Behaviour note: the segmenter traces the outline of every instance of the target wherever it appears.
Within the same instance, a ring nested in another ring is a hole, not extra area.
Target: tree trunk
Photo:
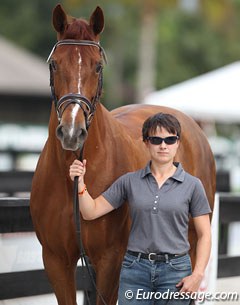
[[[142,102],[146,95],[151,92],[155,89],[155,73],[157,50],[156,46],[157,20],[157,7],[154,1],[144,1],[144,4],[142,16],[142,24],[140,33],[139,50],[139,60],[137,76],[137,82],[136,101],[137,103]]]

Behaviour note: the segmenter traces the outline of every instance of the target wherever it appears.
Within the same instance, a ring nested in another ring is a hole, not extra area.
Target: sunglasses
[[[163,138],[155,136],[149,136],[151,137],[147,137],[147,139],[150,143],[154,145],[158,145],[162,144],[163,140],[167,145],[171,145],[176,143],[179,138],[178,136],[171,136]]]

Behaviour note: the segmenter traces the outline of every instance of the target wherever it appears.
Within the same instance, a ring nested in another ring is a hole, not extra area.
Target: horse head
[[[56,130],[56,134],[64,149],[74,151],[82,147],[87,136],[90,123],[95,111],[96,105],[100,98],[102,89],[102,78],[103,62],[105,59],[105,54],[103,49],[99,43],[99,37],[104,27],[104,16],[101,8],[97,7],[92,14],[89,21],[81,19],[77,19],[67,15],[60,4],[54,8],[52,19],[53,25],[57,33],[57,42],[54,46],[50,54],[48,59],[50,71],[50,83],[52,94],[59,123]]]

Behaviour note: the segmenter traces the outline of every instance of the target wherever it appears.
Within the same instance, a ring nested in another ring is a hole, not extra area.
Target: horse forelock
[[[95,40],[95,37],[93,32],[87,21],[86,21],[82,19],[73,19],[72,23],[68,24],[68,25],[64,33],[64,39],[68,39],[87,40]]]
[[[93,32],[89,24],[86,20],[82,19],[72,19],[72,22],[68,24],[68,25],[61,39],[68,39],[81,40],[85,40],[96,41],[96,37]],[[88,46],[88,47],[83,49],[84,54],[92,56],[95,56],[96,52],[96,47]]]

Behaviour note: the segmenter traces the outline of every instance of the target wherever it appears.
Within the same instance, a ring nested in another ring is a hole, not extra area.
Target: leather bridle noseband
[[[56,112],[57,112],[58,120],[60,123],[63,113],[70,104],[78,104],[82,110],[85,116],[86,128],[88,129],[96,109],[96,105],[100,98],[102,92],[103,80],[103,66],[100,67],[99,73],[98,84],[96,93],[94,97],[91,101],[86,97],[79,93],[69,93],[63,96],[58,99],[55,93],[54,82],[54,67],[51,58],[54,52],[58,46],[65,45],[89,46],[93,46],[98,48],[102,57],[104,62],[107,63],[106,55],[104,50],[98,42],[86,40],[76,40],[64,39],[66,40],[61,40],[56,43],[53,48],[47,60],[49,64],[50,76],[50,85],[52,97],[54,101]],[[85,110],[83,106],[84,104],[87,110]]]

